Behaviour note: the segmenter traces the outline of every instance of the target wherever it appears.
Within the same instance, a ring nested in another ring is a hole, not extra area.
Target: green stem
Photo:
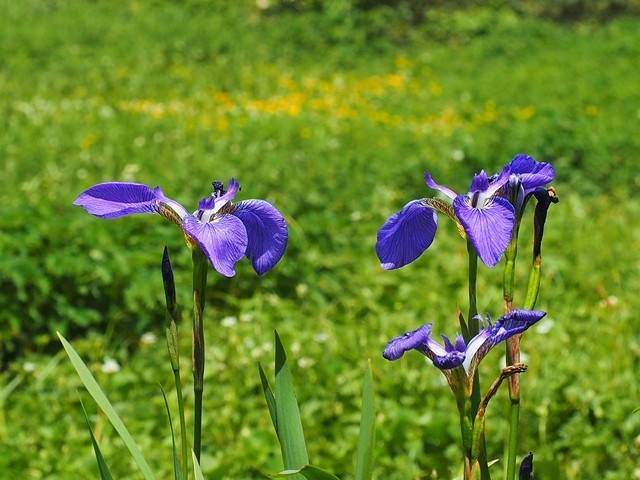
[[[194,247],[192,251],[193,269],[193,295],[194,307],[192,343],[192,353],[194,384],[194,452],[198,461],[200,462],[202,422],[202,401],[205,357],[203,319],[203,312],[205,304],[205,292],[207,276],[208,262],[202,251],[199,247]]]
[[[473,422],[474,416],[472,413],[472,405],[469,398],[457,398],[457,404],[460,420],[461,434],[463,447],[464,465],[464,480],[471,480],[472,451],[473,439]]]
[[[510,402],[510,422],[506,468],[506,479],[513,480],[515,473],[518,434],[519,428],[520,394],[519,374],[515,374],[508,379],[508,386]],[[504,311],[505,315],[513,310],[513,303],[515,279],[515,269],[517,253],[518,225],[519,221],[517,221],[513,231],[513,235],[505,254],[505,265],[503,285]],[[505,345],[506,349],[506,361],[507,367],[511,366],[520,361],[520,335],[508,339]]]
[[[512,480],[514,479],[516,470],[516,459],[519,424],[520,402],[520,398],[510,398],[510,428],[509,435],[507,467],[505,479]]]
[[[477,280],[478,258],[477,254],[471,242],[467,239],[467,248],[469,259],[468,285],[469,305],[468,316],[467,321],[469,329],[469,338],[464,340],[467,342],[479,333],[480,326],[479,321],[475,318],[477,315]],[[480,402],[480,384],[477,370],[473,380],[473,385],[471,397],[471,408],[472,420],[476,416]],[[488,468],[486,449],[484,445],[484,441],[482,441],[482,447],[479,460],[482,480],[490,480],[490,474]]]
[[[514,296],[515,274],[515,269],[517,253],[517,239],[518,229],[514,227],[513,237],[505,253],[505,266],[503,280],[504,313],[509,313],[512,309],[512,304]]]
[[[178,403],[180,425],[181,431],[181,439],[182,461],[183,477],[187,479],[188,465],[188,454],[187,435],[184,408],[184,401],[183,397],[179,370],[174,370],[174,378]]]
[[[182,469],[184,473],[188,471],[188,451],[183,398],[182,389],[179,366],[178,341],[178,335],[176,322],[170,317],[169,325],[166,329],[166,336],[169,354],[174,375],[174,380],[178,402],[179,416],[181,431]]]
[[[167,247],[165,246],[163,255],[162,266],[163,286],[164,286],[166,305],[165,321],[166,327],[166,338],[169,356],[173,373],[178,403],[181,435],[182,465],[182,471],[185,479],[188,471],[188,457],[187,435],[185,422],[184,403],[180,374],[178,333],[177,322],[179,319],[179,313],[177,305],[175,289],[175,283],[172,269]]]

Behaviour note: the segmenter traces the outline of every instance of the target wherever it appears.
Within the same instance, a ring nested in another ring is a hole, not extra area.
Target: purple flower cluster
[[[515,225],[528,198],[544,185],[553,180],[556,173],[550,164],[536,161],[528,155],[519,154],[497,175],[489,176],[483,171],[474,176],[467,194],[458,194],[434,181],[429,173],[425,171],[425,182],[429,187],[442,193],[451,199],[455,216],[478,255],[485,265],[492,267],[499,262],[511,239]],[[376,245],[376,252],[381,262],[382,268],[387,270],[399,268],[417,259],[433,243],[438,223],[436,212],[427,200],[413,200],[404,206],[401,211],[392,215],[379,230]]]
[[[493,325],[487,316],[487,323],[481,331],[466,344],[462,336],[456,335],[455,344],[446,336],[442,335],[444,346],[431,338],[432,323],[428,323],[413,331],[404,334],[390,341],[382,354],[387,360],[396,360],[402,357],[406,351],[414,349],[428,357],[436,367],[442,370],[450,370],[461,366],[469,378],[473,378],[478,364],[491,349],[499,343],[515,335],[522,333],[546,315],[545,311],[529,310],[515,310],[499,318]]]

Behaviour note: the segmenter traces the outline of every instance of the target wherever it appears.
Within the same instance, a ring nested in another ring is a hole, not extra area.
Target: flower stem
[[[176,392],[178,403],[179,415],[181,434],[182,465],[183,473],[186,479],[186,472],[188,472],[188,452],[187,435],[184,411],[184,402],[181,384],[180,374],[179,370],[174,370],[174,379],[176,387]]]
[[[188,451],[183,396],[179,366],[177,325],[173,319],[170,319],[169,325],[166,329],[166,337],[174,378],[178,403],[181,437],[182,463],[183,472],[188,472]]]
[[[179,359],[179,349],[177,321],[179,320],[179,313],[176,298],[174,277],[167,247],[165,246],[163,254],[162,267],[163,284],[166,302],[165,323],[166,339],[171,366],[174,374],[174,379],[178,404],[181,435],[182,464],[183,476],[188,471],[187,438],[184,409],[184,402],[181,383]]]
[[[474,248],[469,239],[467,239],[467,248],[469,259],[468,286],[469,306],[467,322],[468,326],[469,338],[464,340],[467,342],[472,338],[479,333],[480,326],[477,317],[477,299],[477,295],[476,291],[477,285],[477,278],[478,256]],[[471,397],[471,405],[472,419],[475,418],[480,402],[480,384],[477,370],[473,380],[473,385]],[[488,468],[486,449],[483,442],[479,460],[482,480],[490,480],[490,474]]]
[[[203,312],[205,304],[205,290],[206,286],[208,262],[202,251],[199,247],[194,247],[192,251],[193,269],[193,295],[194,307],[193,314],[192,355],[194,383],[194,452],[198,461],[200,460],[202,423],[202,402],[204,370],[205,354],[204,343]]]
[[[510,412],[509,433],[506,468],[506,479],[513,480],[515,473],[515,465],[517,450],[517,444],[519,427],[520,393],[519,374],[514,374],[508,378],[508,385],[510,404]],[[514,226],[512,238],[505,253],[505,266],[503,282],[504,313],[506,314],[511,312],[513,308],[513,303],[515,279],[515,269],[517,253],[517,244],[519,229],[520,217],[518,217]],[[506,364],[507,368],[519,362],[520,360],[520,335],[516,335],[506,340]]]

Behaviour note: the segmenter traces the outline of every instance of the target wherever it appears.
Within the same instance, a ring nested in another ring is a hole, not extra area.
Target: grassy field
[[[272,370],[274,328],[289,348],[311,461],[345,479],[353,478],[363,367],[371,357],[377,401],[376,479],[454,478],[461,470],[456,406],[440,373],[416,354],[390,364],[380,356],[388,339],[433,320],[438,333],[455,333],[455,304],[465,305],[466,251],[453,226],[443,219],[434,246],[416,262],[398,271],[382,272],[374,251],[376,232],[388,216],[412,199],[433,195],[422,179],[427,168],[438,182],[461,192],[480,168],[494,173],[518,152],[554,164],[560,204],[551,206],[543,249],[543,281],[538,308],[548,311],[549,322],[522,339],[529,370],[523,377],[522,454],[534,451],[537,479],[640,479],[640,406],[640,297],[639,153],[640,149],[639,20],[620,18],[607,24],[560,26],[502,11],[478,10],[442,13],[440,31],[417,26],[399,38],[366,37],[351,15],[267,14],[253,2],[204,2],[0,0],[0,162],[0,340],[4,366],[0,376],[0,478],[96,478],[97,471],[79,400],[84,400],[115,478],[139,478],[119,439],[82,389],[53,332],[63,331],[90,365],[160,478],[171,477],[170,437],[158,381],[169,390],[172,378],[163,340],[163,294],[159,267],[163,245],[170,246],[184,315],[183,375],[188,377],[190,256],[177,229],[163,220],[149,215],[102,222],[71,204],[79,192],[95,183],[117,179],[161,186],[166,194],[193,209],[210,191],[210,181],[237,177],[244,188],[238,199],[265,198],[287,217],[291,238],[284,259],[262,278],[243,260],[232,280],[210,273],[206,330],[207,340],[203,465],[207,479],[258,479],[283,467],[260,387],[257,361]],[[489,406],[488,452],[491,459],[503,456],[508,398],[502,390]],[[481,269],[478,309],[496,318],[502,309],[501,266]],[[494,351],[483,362],[485,385],[498,374],[502,351]],[[518,270],[516,307],[523,301],[527,269]],[[108,357],[122,365],[117,374],[100,371]],[[526,240],[518,260],[523,268],[530,259]],[[532,236],[528,218],[520,238]]]

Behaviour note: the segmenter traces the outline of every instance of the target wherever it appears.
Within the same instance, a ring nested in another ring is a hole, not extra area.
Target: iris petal
[[[413,331],[404,334],[395,338],[389,342],[383,353],[383,357],[389,360],[396,360],[402,357],[405,352],[412,349],[416,349],[420,350],[418,347],[425,345],[429,338],[431,330],[432,324],[428,323]]]
[[[435,211],[427,207],[425,200],[415,200],[410,202],[399,212],[392,215],[380,229],[377,236],[376,251],[383,269],[387,270],[399,268],[417,259],[432,243],[437,229],[437,216]]]
[[[428,171],[425,171],[424,179],[426,184],[431,188],[439,191],[444,194],[452,200],[458,195],[450,189],[446,187],[440,185],[435,182]]]
[[[490,339],[489,343],[493,346],[507,339],[514,335],[522,333],[535,323],[545,316],[547,312],[535,310],[523,310],[517,309],[503,316],[494,324],[487,329],[490,331]]]
[[[465,196],[459,195],[453,202],[454,211],[464,228],[479,257],[487,266],[492,267],[496,265],[510,242],[513,229],[515,215],[514,208],[506,199],[499,197],[490,197],[482,208],[472,208],[467,202]]]
[[[517,173],[527,194],[536,188],[544,185],[552,181],[555,176],[555,171],[552,165],[548,163],[535,161],[532,157],[524,154],[517,154],[511,161],[508,166],[510,167],[512,173]]]
[[[142,184],[126,182],[107,182],[95,185],[81,193],[74,202],[74,205],[83,207],[88,213],[101,218],[112,219],[135,213],[158,213],[158,206],[156,193],[149,187]]]
[[[247,248],[247,232],[242,222],[237,218],[231,215],[223,215],[209,223],[201,223],[196,217],[189,215],[184,218],[182,226],[185,232],[197,242],[216,271],[228,277],[235,276],[234,264],[244,256]]]
[[[435,356],[432,360],[434,365],[441,370],[447,370],[455,368],[463,364],[466,357],[465,352],[452,351],[448,353],[444,356]]]
[[[471,192],[475,192],[477,191],[482,192],[486,192],[489,187],[489,180],[487,175],[485,171],[481,170],[479,174],[474,175],[469,190]]]
[[[502,316],[492,325],[484,329],[470,341],[467,350],[468,359],[465,363],[465,368],[470,376],[474,374],[477,366],[487,353],[492,348],[499,343],[515,335],[522,333],[546,315],[545,311],[516,309],[509,313]]]
[[[245,255],[251,260],[254,270],[260,275],[271,269],[278,262],[285,252],[288,240],[288,232],[285,220],[275,207],[263,200],[246,200],[234,204],[236,210],[231,214],[239,218],[243,223],[247,233],[248,243]]]

